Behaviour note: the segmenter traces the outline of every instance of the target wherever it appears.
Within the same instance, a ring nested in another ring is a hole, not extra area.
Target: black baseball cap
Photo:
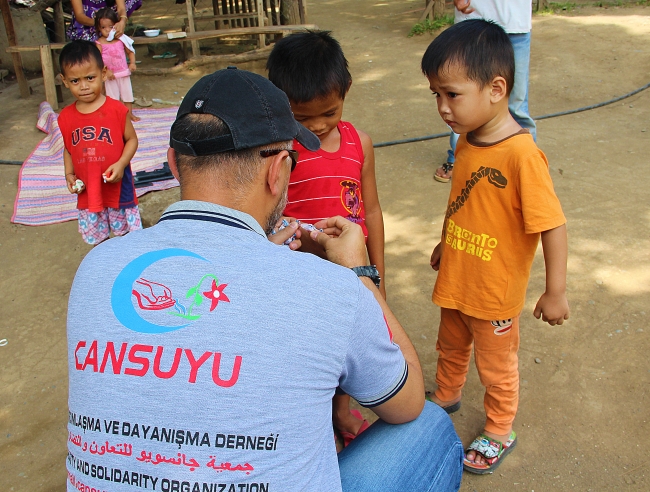
[[[295,139],[308,150],[315,151],[320,148],[319,138],[294,119],[287,96],[267,79],[257,74],[232,67],[228,67],[203,77],[188,91],[179,108],[176,119],[170,130],[170,147],[181,154],[197,156],[202,156],[257,147]],[[229,134],[202,140],[175,140],[174,135],[174,127],[177,120],[190,113],[197,114],[210,114],[221,119],[230,130]]]

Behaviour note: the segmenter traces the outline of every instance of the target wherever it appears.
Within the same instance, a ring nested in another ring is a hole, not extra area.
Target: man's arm
[[[408,367],[408,377],[402,389],[385,403],[372,408],[375,413],[386,422],[393,424],[403,423],[413,420],[419,416],[424,405],[424,382],[421,368],[417,354],[406,333],[386,303],[386,302],[370,278],[361,277],[361,281],[374,295],[381,308],[393,335],[393,340],[400,348]],[[340,216],[336,216],[316,223],[315,227],[340,232],[333,237],[314,231],[310,233],[311,237],[324,247],[328,260],[345,267],[351,268],[367,264],[363,234],[360,226],[349,221]]]
[[[542,244],[546,269],[546,290],[537,303],[533,313],[536,318],[540,318],[551,325],[560,325],[569,318],[570,312],[566,294],[566,277],[568,252],[566,224],[541,233]]]

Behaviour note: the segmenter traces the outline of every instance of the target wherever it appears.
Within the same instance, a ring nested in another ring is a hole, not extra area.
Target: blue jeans
[[[510,112],[515,120],[524,128],[529,130],[536,142],[536,124],[529,114],[528,101],[529,68],[530,52],[530,32],[521,34],[508,34],[513,46],[515,62],[515,76],[514,85],[510,94],[508,104]],[[459,136],[452,132],[450,139],[450,147],[448,154],[447,163],[455,163],[455,150],[457,141]]]
[[[427,401],[421,415],[414,421],[399,425],[392,425],[379,420],[357,438],[338,455],[343,492],[368,492],[372,491],[393,492],[423,492],[432,491],[443,492],[459,490],[462,472],[463,448],[449,417],[439,406]]]

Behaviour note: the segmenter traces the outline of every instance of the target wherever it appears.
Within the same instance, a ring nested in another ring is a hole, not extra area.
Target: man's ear
[[[170,147],[167,151],[167,160],[171,171],[174,177],[178,180],[180,180],[179,177],[178,169],[175,155],[175,151]]]
[[[507,84],[505,78],[501,76],[496,76],[492,81],[490,87],[490,95],[492,103],[497,103],[505,97],[506,99],[508,98],[507,91]]]
[[[288,171],[289,167],[286,162],[288,156],[283,152],[266,159],[270,162],[266,171],[266,177],[268,189],[273,196],[280,196],[284,191],[288,179],[284,177],[284,173]]]

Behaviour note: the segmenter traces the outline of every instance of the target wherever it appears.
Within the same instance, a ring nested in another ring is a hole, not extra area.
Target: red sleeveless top
[[[341,137],[339,150],[331,153],[321,150],[312,153],[294,139],[294,149],[299,152],[299,160],[295,169],[291,174],[288,190],[288,202],[283,215],[294,217],[303,222],[313,224],[318,221],[336,215],[340,215],[353,222],[360,224],[366,237],[368,233],[365,223],[365,213],[361,191],[361,172],[364,160],[362,145],[358,133],[350,123],[340,121],[338,127]]]
[[[76,176],[84,182],[86,189],[77,196],[77,208],[96,213],[106,208],[131,208],[138,204],[130,164],[124,170],[123,179],[114,183],[104,183],[102,175],[108,167],[120,159],[125,145],[124,134],[128,109],[120,102],[107,97],[105,103],[95,111],[87,114],[81,113],[76,109],[76,103],[71,104],[62,110],[58,118],[58,123],[66,150],[70,153]]]

